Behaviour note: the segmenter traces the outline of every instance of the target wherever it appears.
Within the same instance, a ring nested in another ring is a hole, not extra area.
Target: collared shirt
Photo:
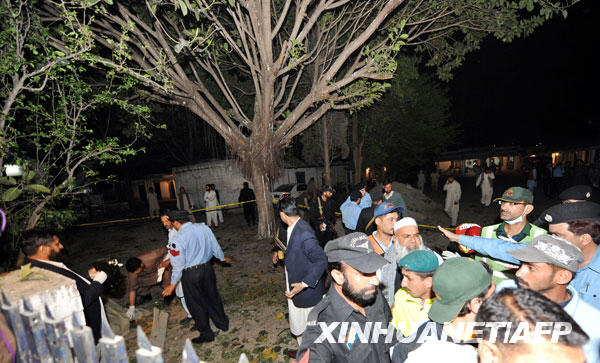
[[[355,202],[348,200],[341,205],[340,209],[342,213],[342,221],[345,227],[351,230],[355,230],[356,226],[362,207]]]
[[[396,277],[398,273],[397,258],[398,260],[397,251],[393,246],[394,242],[394,237],[392,236],[389,247],[387,247],[375,238],[376,230],[372,236],[381,247],[384,252],[382,256],[388,261],[388,264],[382,266],[378,272],[378,276],[380,279],[380,286],[382,293],[391,308],[394,303],[395,285]]]
[[[410,335],[416,328],[429,319],[428,314],[435,298],[422,300],[419,298],[414,298],[405,288],[401,288],[396,292],[392,309],[392,322],[395,328],[402,331],[403,335],[406,337]]]
[[[388,250],[393,247],[394,238],[392,235],[390,242],[388,246],[387,246],[377,238],[377,231],[375,231],[372,233],[373,237],[384,252],[385,253],[387,253]]]
[[[389,349],[396,341],[396,331],[388,332],[388,324],[391,319],[391,312],[379,289],[375,302],[364,308],[366,316],[353,309],[344,298],[340,296],[333,284],[322,301],[314,307],[309,315],[307,328],[303,336],[302,343],[296,356],[301,357],[310,348],[310,362],[390,362]],[[324,332],[321,323],[330,329],[337,322],[337,326],[330,332],[335,342],[330,342],[326,339],[320,343],[314,343]],[[357,323],[362,331],[370,332],[367,341],[362,342],[358,331],[352,328],[352,323]],[[381,327],[374,339],[375,326]],[[341,335],[344,343],[338,343]],[[366,326],[369,322],[371,326],[369,330]],[[392,333],[391,339],[386,338]]]
[[[576,289],[581,299],[600,311],[600,248],[598,248],[591,261],[586,265],[578,269],[573,280],[571,281],[569,285]]]
[[[202,264],[209,262],[213,256],[222,261],[224,260],[224,254],[212,231],[203,223],[194,223],[188,222],[183,224],[173,238],[171,245],[171,263],[173,268],[171,280],[171,284],[176,285],[181,277],[183,270],[186,268]]]
[[[299,217],[292,225],[287,228],[287,239],[288,243],[289,243],[291,235],[293,231],[293,230],[297,223],[300,219]]]
[[[581,299],[600,311],[600,247],[590,262],[586,265],[578,269],[573,280],[569,283],[578,293]],[[520,261],[508,254],[508,251],[524,248],[529,244],[525,243],[516,243],[499,239],[490,239],[479,237],[461,236],[457,242],[482,254],[514,264],[520,265]]]
[[[569,285],[566,288],[571,295],[571,298],[563,309],[584,331],[589,337],[589,341],[583,347],[586,357],[586,362],[599,362],[600,358],[599,354],[600,350],[600,311],[589,304],[582,300],[575,288]],[[496,286],[496,293],[506,288],[519,288],[514,280],[506,280]]]
[[[361,199],[361,201],[359,205],[362,208],[366,208],[371,206],[372,204],[372,199],[369,193],[367,191],[364,196]],[[343,204],[347,203],[345,202],[350,202],[350,197],[347,197]]]

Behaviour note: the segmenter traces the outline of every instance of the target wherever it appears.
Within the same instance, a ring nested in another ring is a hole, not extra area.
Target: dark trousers
[[[209,316],[217,328],[227,332],[229,325],[229,320],[224,310],[222,301],[216,286],[216,280],[214,270],[210,263],[205,263],[194,268],[183,270],[182,283],[186,304],[195,322],[195,326],[200,332],[200,336],[208,338],[215,336],[210,327],[209,320]]]
[[[319,242],[319,244],[323,249],[327,243],[328,242],[336,237],[334,232],[332,232],[328,227],[325,231],[321,231],[319,230],[315,233]]]
[[[256,218],[255,207],[253,204],[247,205],[245,204],[243,207],[245,220],[249,226],[251,225],[255,225],[256,223]]]

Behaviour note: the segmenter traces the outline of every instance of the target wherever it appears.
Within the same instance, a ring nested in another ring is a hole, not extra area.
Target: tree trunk
[[[252,171],[251,176],[256,197],[256,201],[258,212],[258,238],[268,238],[274,235],[275,231],[275,218],[270,189],[270,181],[268,175],[259,166],[265,163],[261,160],[252,160]]]
[[[330,115],[328,114],[323,117],[321,122],[322,128],[321,136],[322,138],[322,145],[324,165],[324,173],[325,185],[332,185],[331,178],[331,168],[330,149],[330,145],[328,133],[328,122]]]
[[[354,114],[352,122],[352,145],[353,151],[354,173],[354,183],[356,184],[360,182],[362,178],[362,142],[359,141],[359,122],[358,117]]]

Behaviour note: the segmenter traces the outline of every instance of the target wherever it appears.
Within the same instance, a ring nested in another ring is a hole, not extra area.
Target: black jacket
[[[374,211],[376,206],[373,206],[362,209],[358,219],[355,231],[358,232],[362,232],[370,236],[376,229],[376,225],[373,219],[371,223],[367,229],[367,226],[374,216]]]
[[[351,307],[339,294],[332,284],[328,292],[321,302],[312,309],[308,317],[307,329],[303,335],[302,343],[297,353],[297,357],[301,357],[310,349],[309,362],[390,362],[389,350],[397,340],[397,331],[389,323],[392,318],[391,311],[379,287],[375,302],[365,308],[366,317]],[[331,342],[326,339],[320,343],[314,342],[324,333],[322,324],[338,323],[330,334],[336,342]],[[353,323],[358,325],[363,331],[367,331],[366,336],[368,341],[363,341],[356,335],[357,331],[352,328]],[[381,330],[387,330],[378,335],[374,343],[373,335],[369,334],[377,324]],[[393,331],[387,332],[388,327],[392,327]],[[344,341],[339,343],[340,335]],[[368,328],[367,323],[371,324],[371,329]]]
[[[25,263],[29,263],[33,266],[60,274],[75,281],[82,301],[86,321],[86,325],[92,329],[95,341],[97,343],[101,336],[101,312],[102,306],[100,302],[100,296],[103,291],[103,285],[97,281],[93,281],[90,277],[90,284],[87,283],[75,273],[69,270],[41,261],[26,258]]]
[[[336,220],[335,209],[333,200],[329,197],[325,202],[320,196],[312,200],[310,204],[310,222],[313,227],[316,231],[319,231],[319,225],[324,222],[328,225],[336,225]],[[320,204],[321,208],[319,208],[319,200]]]

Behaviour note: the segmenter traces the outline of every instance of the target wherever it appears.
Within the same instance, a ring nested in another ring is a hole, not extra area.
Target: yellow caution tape
[[[84,223],[75,225],[75,227],[82,227],[98,225],[136,221],[149,220],[159,218],[159,216],[144,216],[146,217],[129,218],[116,220],[97,222]],[[235,206],[240,205],[247,203],[252,203],[257,201],[255,200],[251,200],[249,201],[239,202],[198,209],[190,210],[191,213],[210,210],[221,209],[225,207]],[[419,227],[434,229],[437,229],[437,226],[425,225],[418,224]],[[310,210],[310,207],[302,204],[297,204],[298,207]],[[448,230],[455,230],[455,228],[443,227]],[[278,200],[272,198],[272,202],[278,202]],[[336,215],[341,215],[341,212],[335,212]]]

